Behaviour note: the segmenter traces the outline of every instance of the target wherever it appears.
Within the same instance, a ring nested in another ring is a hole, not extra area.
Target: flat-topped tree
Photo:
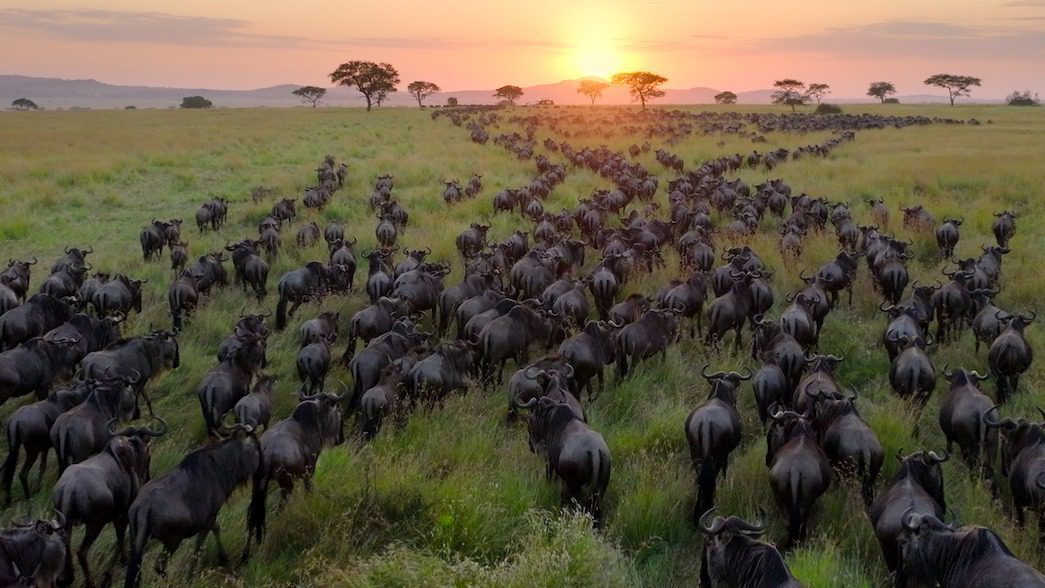
[[[499,88],[495,92],[494,97],[499,98],[508,102],[508,104],[514,106],[516,101],[525,94],[521,87],[510,85],[506,85]]]
[[[348,87],[353,87],[363,95],[367,103],[367,111],[371,110],[373,105],[378,105],[386,99],[388,94],[396,91],[396,86],[400,81],[399,73],[391,64],[360,61],[352,61],[341,64],[330,76],[331,82]]]
[[[869,87],[867,94],[869,96],[878,98],[883,103],[885,103],[887,97],[896,93],[895,85],[889,82],[880,81],[878,82],[872,82]]]
[[[806,94],[816,100],[817,104],[822,104],[822,100],[824,96],[830,93],[830,87],[828,84],[818,83],[810,83],[807,89]]]
[[[577,92],[586,96],[591,100],[591,104],[594,105],[596,100],[602,96],[602,92],[609,87],[608,83],[598,80],[587,79],[589,80],[582,80],[577,88]]]
[[[730,91],[724,91],[715,95],[714,99],[717,104],[736,104],[738,98],[736,94]]]
[[[665,83],[669,80],[659,75],[650,72],[638,71],[632,72],[617,73],[612,76],[611,81],[614,85],[626,86],[629,90],[633,102],[637,101],[641,103],[643,110],[647,102],[653,99],[663,97],[666,93],[658,87]]]
[[[441,88],[435,83],[424,81],[415,81],[410,83],[407,87],[408,92],[417,100],[419,107],[423,106],[423,100],[437,92],[441,91]]]
[[[191,96],[183,98],[180,108],[185,109],[206,109],[212,107],[212,102],[209,100],[201,96]]]
[[[321,87],[311,86],[305,86],[291,92],[293,95],[301,97],[303,102],[312,104],[314,108],[317,107],[319,101],[325,96],[327,89]]]
[[[19,110],[36,110],[39,108],[37,104],[31,100],[24,98],[19,98],[14,100],[11,104],[14,109]]]
[[[946,89],[949,95],[950,105],[953,106],[956,98],[963,96],[969,97],[971,87],[981,85],[981,79],[977,77],[948,74],[936,74],[924,80],[926,85],[936,86]]]
[[[778,89],[772,93],[772,99],[773,103],[791,106],[793,112],[795,112],[797,106],[806,104],[810,100],[810,96],[804,92],[806,87],[804,83],[798,80],[788,78],[775,81],[773,86]]]

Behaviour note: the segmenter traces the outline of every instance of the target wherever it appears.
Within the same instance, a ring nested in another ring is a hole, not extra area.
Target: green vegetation
[[[312,104],[314,108],[318,106],[318,103],[325,95],[328,89],[315,86],[305,86],[292,91],[293,95],[301,97],[304,103]]]
[[[201,96],[190,96],[188,97],[184,97],[180,105],[180,108],[185,109],[207,109],[212,107],[212,102],[209,100]]]
[[[247,564],[220,567],[210,538],[197,576],[187,577],[192,541],[183,544],[163,582],[152,573],[155,544],[146,559],[145,585],[154,586],[694,586],[699,572],[700,536],[689,523],[695,488],[682,428],[685,417],[707,394],[698,372],[706,361],[726,369],[751,365],[750,353],[709,357],[702,346],[687,339],[669,351],[666,362],[651,361],[622,383],[613,383],[588,409],[592,426],[604,434],[614,458],[605,532],[593,533],[587,521],[560,513],[558,487],[545,481],[543,462],[528,451],[524,428],[505,424],[505,392],[475,390],[388,426],[371,446],[352,441],[322,455],[311,495],[299,488],[282,511],[271,513],[268,538]],[[137,242],[139,230],[152,218],[185,218],[184,234],[195,256],[255,233],[273,202],[251,203],[250,191],[260,183],[293,198],[316,179],[313,170],[327,152],[350,164],[349,178],[325,212],[303,211],[284,235],[285,248],[270,273],[270,293],[282,273],[327,255],[321,244],[303,251],[291,243],[302,222],[342,220],[362,251],[374,245],[374,219],[365,202],[377,174],[395,174],[394,196],[412,213],[403,246],[432,246],[432,259],[456,263],[447,285],[461,277],[452,237],[477,219],[490,219],[492,239],[503,239],[519,222],[517,216],[491,216],[490,197],[500,189],[524,185],[535,167],[496,146],[471,144],[466,131],[414,109],[389,109],[368,115],[362,109],[284,110],[136,111],[48,112],[29,117],[0,112],[0,237],[3,259],[39,256],[32,284],[67,245],[94,245],[93,267],[147,278],[144,313],[129,320],[128,334],[170,323],[164,293],[173,276],[168,263],[143,264]],[[1021,212],[1011,254],[1005,258],[999,306],[1042,312],[1040,267],[1045,263],[1045,215],[1038,210],[1045,170],[1037,160],[1045,146],[1045,119],[1040,110],[979,106],[901,106],[887,112],[993,120],[994,125],[933,126],[865,131],[825,159],[807,157],[771,171],[800,192],[851,203],[856,220],[868,222],[867,198],[884,197],[894,219],[890,231],[916,242],[911,279],[934,280],[941,266],[932,237],[915,236],[901,227],[899,205],[924,203],[938,217],[965,215],[958,256],[975,255],[990,241],[991,212],[1006,208]],[[853,306],[830,314],[820,348],[847,356],[838,379],[860,391],[859,407],[887,450],[886,478],[894,472],[896,451],[946,446],[936,422],[942,381],[913,434],[911,411],[889,391],[886,354],[877,341],[885,322],[862,265]],[[240,311],[258,308],[232,287],[204,302],[182,336],[182,367],[160,377],[149,390],[158,413],[171,421],[172,433],[154,445],[153,475],[170,469],[204,434],[195,389]],[[886,571],[856,490],[836,484],[819,504],[809,543],[787,556],[794,573],[809,587],[886,585]],[[767,483],[764,440],[747,386],[739,401],[746,435],[719,487],[720,513],[753,517],[764,506],[773,524],[767,538],[781,542],[786,532]],[[955,458],[944,465],[948,503],[959,520],[994,527],[1017,555],[1045,568],[1033,522],[1021,531],[1008,519],[1007,485],[999,501]],[[341,310],[342,322],[364,302],[359,294],[304,307],[287,329],[270,340],[270,369],[280,376],[275,419],[289,415],[297,382],[293,364],[299,325],[322,309]],[[798,271],[815,267],[838,253],[834,235],[810,237],[802,261],[787,265],[778,255],[774,219],[749,243],[778,271],[773,280],[778,300],[799,284]],[[695,133],[669,148],[692,166],[701,160],[753,149],[747,137]],[[1045,363],[1037,361],[1002,414],[1033,417],[1044,402]],[[609,184],[589,170],[573,170],[545,205],[555,211]],[[228,502],[219,519],[233,561],[243,548],[248,488]],[[216,195],[232,201],[227,228],[200,236],[188,224],[199,204]],[[482,172],[485,191],[479,198],[447,208],[440,197],[443,179]],[[984,370],[987,355],[975,356],[970,334],[934,352],[934,361]],[[1,515],[3,522],[49,511],[53,468],[30,503],[19,500]],[[629,291],[653,291],[675,275],[676,259],[666,252],[668,269],[629,285]],[[766,133],[769,145],[791,148],[824,140],[827,132],[804,135]],[[569,141],[624,150],[637,139],[614,125],[615,135]],[[99,564],[107,562],[114,540],[109,527],[91,552]],[[578,106],[574,112],[612,122],[620,108]],[[1045,349],[1045,328],[1035,322],[1026,333],[1037,350]],[[636,159],[663,179],[670,177],[649,152]],[[750,183],[766,181],[766,171],[744,169],[739,175]],[[774,107],[712,106],[713,110],[774,111]],[[879,105],[852,105],[846,112],[881,112]],[[0,408],[4,418],[25,400],[18,398]],[[271,310],[276,301],[271,293],[262,309]],[[340,366],[331,378],[350,379]],[[576,138],[582,129],[564,125]]]
[[[25,98],[19,98],[12,101],[11,106],[16,110],[38,110],[39,106],[33,101],[29,99]]]
[[[772,95],[772,102],[776,104],[788,105],[792,108],[792,112],[796,112],[796,107],[807,104],[811,98],[810,94],[806,91],[806,87],[803,82],[795,79],[787,78],[773,82],[776,89]]]
[[[879,98],[883,104],[893,99],[887,97],[896,93],[896,89],[893,83],[882,81],[871,83],[867,92],[868,96]]]
[[[817,105],[817,107],[814,112],[817,114],[839,114],[843,112],[842,108],[838,105],[826,103],[821,103]]]
[[[1028,90],[1022,91],[1024,92],[1016,91],[1006,97],[1006,103],[1011,106],[1038,106],[1040,103],[1037,92],[1033,94]]]
[[[715,95],[714,99],[717,104],[735,104],[737,100],[737,96],[734,92],[728,91],[724,91]]]

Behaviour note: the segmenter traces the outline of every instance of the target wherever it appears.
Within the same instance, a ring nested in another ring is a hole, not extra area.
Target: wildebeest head
[[[346,397],[345,392],[339,395],[328,393],[321,393],[310,395],[299,393],[299,404],[295,409],[291,418],[301,424],[307,430],[312,431],[319,436],[322,445],[329,446],[341,444],[344,440],[342,421],[341,403]]]
[[[1001,466],[1001,471],[1005,476],[1010,473],[1012,463],[1016,456],[1025,448],[1044,443],[1043,424],[1022,417],[1015,419],[1008,417],[997,419],[997,412],[998,406],[996,405],[983,414],[983,422],[987,427],[999,429]],[[1036,408],[1045,422],[1045,412],[1040,407]]]
[[[56,513],[58,518],[51,520],[38,520],[30,522],[12,523],[12,527],[0,532],[3,540],[5,557],[0,565],[0,571],[10,576],[14,586],[54,585],[56,580],[72,583],[71,569],[63,567],[67,562],[68,537],[64,529],[66,522],[62,513]]]
[[[110,438],[107,450],[127,472],[138,477],[141,484],[149,480],[151,458],[149,448],[152,439],[164,436],[169,429],[169,424],[164,420],[157,417],[155,426],[129,426],[119,430],[114,429],[117,423],[115,419],[110,420],[107,426]]]
[[[158,352],[157,360],[173,369],[180,367],[180,348],[175,333],[168,331],[155,331],[144,337],[147,341],[153,342]]]

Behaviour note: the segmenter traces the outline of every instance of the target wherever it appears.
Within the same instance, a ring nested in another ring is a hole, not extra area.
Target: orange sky
[[[405,82],[426,78],[448,89],[486,89],[508,83],[527,85],[629,69],[649,69],[669,78],[668,88],[702,86],[739,91],[770,87],[773,80],[784,76],[829,83],[838,97],[860,97],[871,80],[895,81],[900,94],[933,92],[920,82],[938,71],[983,77],[977,97],[998,98],[1017,88],[1045,91],[1045,0],[879,0],[863,3],[803,0],[747,0],[729,3],[704,0],[557,1],[547,0],[369,0],[221,1],[96,0],[92,2],[0,0],[0,73],[97,79],[109,83],[240,89],[287,83],[327,85],[327,76],[342,60],[361,59],[392,62]]]

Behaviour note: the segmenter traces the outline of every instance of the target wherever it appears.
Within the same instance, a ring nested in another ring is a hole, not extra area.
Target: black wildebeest
[[[710,509],[700,517],[698,524],[701,531],[705,536],[701,557],[700,588],[758,587],[763,588],[801,588],[801,584],[793,577],[784,559],[775,546],[758,540],[767,527],[762,516],[757,524],[751,524],[735,516],[725,518],[713,515],[714,509]]]
[[[394,285],[393,275],[394,271],[391,265],[391,257],[396,249],[378,249],[380,250],[366,251],[362,252],[361,256],[368,260],[368,276],[365,288],[371,304],[375,304],[381,297],[390,295]]]
[[[495,286],[496,272],[479,270],[468,272],[461,283],[445,289],[439,294],[436,333],[440,336],[445,335],[450,325],[455,318],[458,310],[463,303],[475,297],[483,294]],[[458,327],[464,326],[459,323]]]
[[[42,400],[47,396],[54,381],[66,366],[67,353],[79,342],[77,338],[50,339],[37,337],[6,351],[0,352],[0,405],[12,398],[35,392],[37,400]]]
[[[386,297],[382,297],[375,303],[355,313],[349,321],[348,343],[343,357],[346,362],[350,362],[355,353],[357,339],[361,339],[366,346],[372,339],[390,331],[398,319],[407,315],[408,311],[405,301]]]
[[[55,510],[63,515],[67,537],[71,546],[74,527],[85,525],[85,535],[76,554],[83,574],[84,586],[94,587],[87,553],[106,525],[112,524],[116,533],[117,545],[109,567],[124,555],[124,537],[127,524],[127,513],[141,486],[149,480],[150,453],[149,446],[151,438],[163,436],[168,430],[166,422],[159,420],[159,427],[128,427],[118,431],[109,425],[110,438],[102,452],[80,463],[72,465],[64,471],[54,487],[52,499]]]
[[[726,475],[729,455],[740,443],[742,436],[742,425],[736,407],[736,394],[741,382],[752,378],[750,370],[746,376],[738,373],[721,371],[709,374],[705,365],[701,373],[711,386],[707,399],[691,412],[685,420],[684,428],[690,451],[691,463],[697,479],[697,496],[692,520],[697,521],[699,516],[713,506],[718,475]]]
[[[946,586],[952,588],[1045,587],[1045,576],[1015,556],[995,531],[979,526],[971,526],[959,528],[944,524],[936,515],[911,512],[904,515],[899,540],[902,552],[902,565],[896,581],[898,586],[918,584]]]
[[[7,267],[0,274],[0,284],[4,285],[8,288],[15,294],[18,301],[24,302],[28,291],[31,275],[31,267],[37,264],[37,260],[34,256],[30,261],[21,261],[10,259]]]
[[[623,327],[617,334],[615,345],[616,370],[618,377],[623,378],[642,361],[659,354],[666,357],[667,347],[677,339],[678,320],[673,310],[657,309],[645,312],[639,320]],[[610,325],[616,328],[620,324],[611,322]]]
[[[841,398],[832,398],[821,395],[817,400],[815,406],[814,426],[818,432],[818,440],[830,462],[842,476],[853,476],[860,481],[862,494],[866,508],[870,508],[874,497],[874,486],[884,461],[884,452],[876,434],[861,417],[855,406],[856,394],[851,397]]]
[[[297,245],[304,248],[310,247],[318,241],[322,233],[321,229],[315,221],[313,221],[299,228],[295,238]]]
[[[119,340],[100,351],[88,354],[81,363],[82,378],[104,380],[114,377],[124,377],[138,380],[135,386],[137,392],[151,409],[149,398],[145,394],[145,385],[154,377],[165,369],[177,369],[180,364],[180,348],[175,334],[168,331],[156,331],[144,336]]]
[[[184,326],[184,317],[193,313],[198,305],[200,296],[198,279],[190,272],[184,269],[178,279],[171,283],[168,289],[168,299],[172,320],[172,329],[176,332],[180,332]]]
[[[784,395],[781,401],[785,404],[790,404],[792,392],[798,384],[806,368],[805,350],[795,337],[784,330],[779,323],[756,316],[754,320],[754,331],[752,339],[752,358],[778,367],[785,379],[785,389],[777,389]],[[763,409],[767,409],[772,402],[763,403],[759,401],[760,416],[764,424],[767,413],[763,414]],[[756,398],[762,398],[757,392],[756,385]]]
[[[141,581],[140,574],[146,547],[151,538],[164,544],[164,551],[157,563],[157,569],[161,574],[165,573],[166,563],[185,539],[213,532],[221,561],[227,560],[216,519],[221,508],[235,489],[254,478],[261,464],[260,445],[250,426],[234,425],[226,431],[218,431],[216,437],[187,455],[175,468],[144,485],[129,509],[131,551],[124,588],[137,588]],[[195,560],[204,541],[197,540]]]
[[[661,307],[675,310],[679,317],[690,319],[690,337],[695,338],[698,334],[703,335],[703,327],[702,323],[703,309],[707,291],[706,274],[698,271],[692,273],[687,281],[676,285],[666,292],[658,301]]]
[[[878,307],[883,312],[887,313],[891,320],[882,335],[882,342],[887,351],[891,363],[901,353],[901,342],[905,337],[909,340],[916,338],[925,338],[926,335],[917,317],[914,307],[903,305],[887,305],[883,304]]]
[[[1003,317],[1000,310],[995,316],[1006,327],[992,343],[988,353],[988,365],[997,382],[997,398],[999,403],[1004,403],[1017,389],[1020,375],[1028,370],[1033,360],[1033,350],[1024,334],[1025,328],[1037,317],[1035,312],[1030,315],[1014,314]]]
[[[344,441],[340,405],[345,396],[320,393],[313,395],[299,395],[299,403],[290,417],[279,422],[260,437],[261,464],[255,477],[248,517],[247,557],[252,536],[260,543],[265,533],[266,503],[269,482],[274,481],[281,489],[282,502],[286,502],[294,488],[295,479],[302,479],[307,492],[311,490],[311,483],[320,453],[326,447],[339,444]]]
[[[604,390],[604,366],[613,364],[615,360],[615,329],[606,321],[589,321],[580,333],[560,344],[558,352],[568,363],[573,370],[573,377],[577,385],[578,396],[587,388],[589,402]],[[598,392],[595,391],[593,379],[598,379]]]
[[[1015,420],[1011,418],[996,419],[997,406],[989,408],[983,417],[983,423],[992,430],[997,430],[1001,437],[1001,473],[1008,477],[1013,501],[1013,513],[1021,527],[1025,521],[1025,510],[1029,508],[1037,513],[1039,522],[1039,540],[1045,540],[1045,436],[1042,422],[1035,422],[1022,418]],[[1039,408],[1039,412],[1045,420],[1045,412]]]
[[[510,378],[508,386],[508,422],[514,422],[521,407],[529,404],[531,400],[546,397],[569,403],[581,420],[586,421],[586,416],[582,406],[572,390],[577,389],[572,366],[566,363],[560,354],[550,354],[535,361],[518,371]]]
[[[93,248],[90,247],[83,249],[73,247],[64,249],[65,255],[57,261],[52,267],[52,274],[56,274],[70,268],[82,268],[88,265],[85,260],[86,256],[93,253]]]
[[[852,307],[852,285],[855,278],[857,266],[857,260],[862,254],[842,251],[831,261],[826,263],[819,268],[816,274],[817,280],[828,294],[831,308],[837,306],[840,292],[845,289],[848,293],[848,305]]]
[[[74,315],[74,308],[62,300],[57,299],[45,294],[38,294],[31,297],[28,301],[0,316],[0,351],[12,348],[34,337],[38,337],[68,321]]]
[[[976,354],[980,351],[981,342],[989,347],[1005,328],[999,317],[1008,315],[993,303],[993,298],[999,291],[995,289],[978,289],[970,292],[976,309],[976,313],[971,323],[974,336]]]
[[[610,480],[611,460],[609,449],[602,436],[581,420],[568,403],[545,397],[531,403],[526,408],[532,410],[528,424],[530,448],[534,452],[545,457],[547,478],[557,475],[563,484],[562,501],[564,505],[575,504],[592,516],[597,527],[603,522],[602,503]]]
[[[219,428],[223,417],[232,410],[238,401],[249,393],[255,374],[261,369],[265,354],[265,337],[253,334],[241,339],[241,343],[232,356],[210,370],[201,381],[197,392],[203,415],[208,431],[214,431]]]
[[[903,337],[898,340],[901,351],[891,363],[889,373],[890,384],[894,392],[902,398],[914,401],[919,412],[925,406],[936,386],[936,371],[926,351],[926,347],[930,343],[921,337]]]
[[[972,469],[982,466],[989,475],[992,460],[997,442],[997,434],[986,425],[983,418],[993,405],[993,401],[978,388],[978,383],[988,379],[975,371],[958,368],[952,372],[948,370],[946,363],[941,373],[950,384],[950,389],[942,400],[939,415],[939,425],[947,440],[947,451],[951,453],[953,444],[957,443],[966,464]]]
[[[788,522],[788,536],[786,545],[789,549],[807,538],[808,525],[815,503],[828,489],[831,483],[831,466],[824,452],[817,442],[815,432],[810,422],[802,415],[794,412],[778,410],[770,414],[771,422],[767,434],[767,450],[766,463],[769,468],[770,485],[777,503],[784,512]]]
[[[400,358],[385,366],[376,385],[365,391],[360,401],[360,413],[361,428],[365,439],[371,440],[377,435],[381,428],[385,417],[392,411],[399,401],[402,377],[414,365],[404,358]]]
[[[304,322],[301,327],[299,333],[300,339],[299,343],[301,347],[319,341],[327,341],[333,344],[337,338],[337,325],[340,316],[340,312],[332,312],[329,311],[320,313],[316,318]]]
[[[231,258],[235,271],[235,282],[241,284],[244,292],[250,287],[254,292],[258,302],[262,301],[267,292],[267,282],[269,271],[269,264],[259,256],[260,241],[245,240],[232,245],[226,245],[225,250],[231,252]]]
[[[941,456],[932,451],[919,451],[905,457],[898,451],[896,456],[901,465],[875,502],[868,514],[877,539],[881,547],[887,568],[896,573],[902,557],[899,541],[903,518],[908,511],[941,516],[946,512],[942,465],[949,457],[946,453]]]
[[[931,304],[934,309],[937,323],[936,340],[942,342],[959,335],[963,323],[968,323],[973,318],[975,309],[970,292],[969,282],[975,274],[974,269],[951,272],[943,271],[944,275],[950,277],[951,281],[933,293],[931,299]]]
[[[73,580],[73,572],[68,551],[68,540],[64,528],[64,522],[60,514],[53,520],[38,520],[34,522],[14,523],[12,527],[0,530],[0,585],[11,587],[27,587],[52,588],[57,585],[64,586],[71,584]]]
[[[413,324],[408,321],[399,321],[388,332],[376,337],[361,351],[350,360],[348,367],[352,377],[352,396],[347,408],[349,413],[358,408],[359,401],[365,391],[377,384],[383,369],[394,360],[403,356],[412,348],[423,343],[428,335],[415,331]]]
[[[112,423],[127,420],[133,415],[136,405],[136,396],[134,387],[139,378],[118,378],[97,382],[84,402],[59,415],[50,430],[51,445],[55,448],[60,472],[64,472],[69,465],[79,463],[101,451],[108,441],[111,433],[110,427]]]
[[[250,393],[238,400],[232,411],[236,416],[236,423],[248,425],[256,429],[263,427],[267,429],[271,417],[272,407],[272,398],[276,380],[275,376],[264,374],[259,374]]]
[[[724,337],[726,333],[732,330],[735,334],[735,350],[739,351],[742,342],[741,331],[750,314],[752,306],[751,285],[752,280],[762,276],[759,272],[731,272],[728,277],[734,281],[729,290],[714,300],[708,308],[707,313],[707,320],[708,330],[705,336],[705,344],[717,346]]]
[[[171,268],[177,276],[186,267],[189,257],[189,244],[186,242],[180,241],[171,245],[170,250]]]
[[[997,218],[992,225],[992,229],[999,247],[1003,248],[1007,248],[1009,242],[1014,235],[1016,229],[1015,225],[1016,213],[1008,211],[993,214]]]
[[[122,274],[116,273],[112,279],[98,287],[90,301],[97,315],[103,317],[119,315],[127,316],[131,310],[140,313],[142,309],[142,285],[148,282],[148,280],[136,280]]]
[[[455,390],[465,390],[471,383],[468,374],[473,365],[473,353],[470,345],[462,340],[438,345],[432,354],[417,362],[404,377],[404,386],[412,403],[421,400],[438,402]]]
[[[527,362],[530,345],[537,342],[543,343],[546,348],[550,347],[552,332],[552,320],[556,315],[548,311],[536,311],[520,303],[505,314],[490,321],[479,334],[477,344],[480,372],[486,384],[502,382],[504,366],[509,358],[514,358],[517,365],[521,366]],[[492,378],[496,369],[496,381]]]
[[[299,306],[306,301],[322,296],[330,275],[329,269],[320,262],[313,261],[308,263],[305,267],[287,272],[280,280],[278,286],[279,298],[276,309],[276,328],[281,330],[286,327],[287,318],[292,316]],[[286,306],[290,303],[289,312]]]
[[[5,503],[9,506],[12,500],[12,484],[20,452],[24,447],[26,458],[19,474],[19,479],[26,499],[30,498],[29,472],[39,457],[40,461],[38,484],[42,482],[47,463],[47,455],[53,447],[50,435],[50,430],[58,416],[83,402],[95,384],[90,381],[75,382],[69,387],[52,391],[47,398],[18,408],[6,421],[6,429],[9,452],[3,467],[3,486],[5,493]]]
[[[200,294],[207,295],[215,285],[221,288],[227,285],[227,275],[225,270],[223,264],[228,258],[220,252],[212,252],[205,255],[201,256],[192,264],[186,269],[197,281],[197,288]]]

